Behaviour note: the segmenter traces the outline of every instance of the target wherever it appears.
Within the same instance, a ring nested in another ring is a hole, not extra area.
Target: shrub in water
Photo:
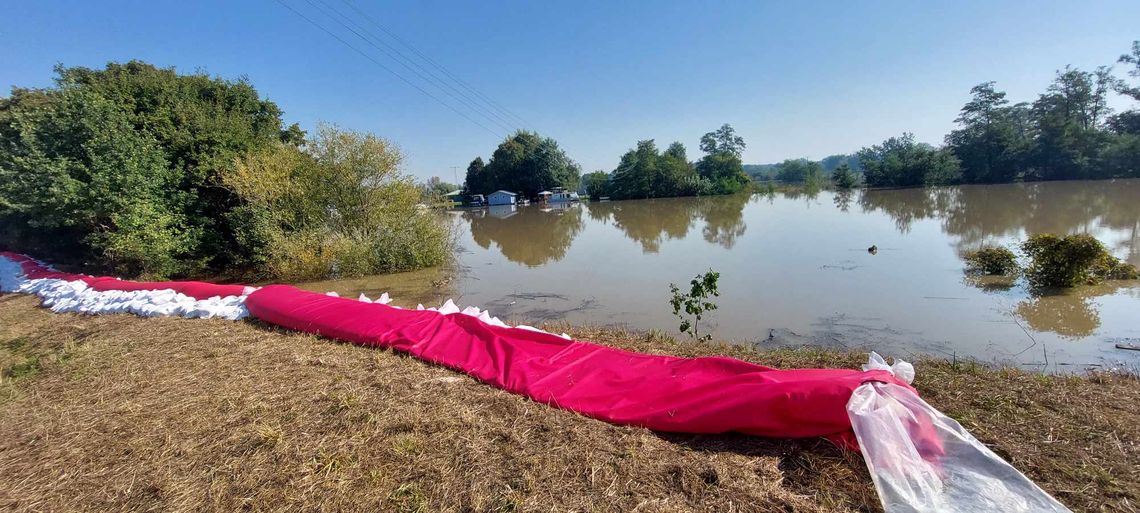
[[[1137,276],[1135,267],[1122,262],[1110,255],[1102,244],[1090,235],[1082,234],[1060,237],[1050,234],[1042,234],[1031,237],[1021,245],[1022,252],[1032,260],[1025,272],[1031,286],[1038,288],[1059,287],[1070,287],[1081,284],[1096,283],[1105,279],[1125,279]]]
[[[964,258],[967,264],[967,270],[972,273],[999,276],[1012,276],[1018,274],[1020,270],[1014,252],[1004,247],[984,247],[978,250],[967,253]]]

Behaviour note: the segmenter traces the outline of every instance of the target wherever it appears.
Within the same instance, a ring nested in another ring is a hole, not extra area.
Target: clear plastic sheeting
[[[924,401],[911,389],[895,384],[868,382],[858,387],[853,393],[847,407],[852,426],[886,513],[949,512],[1066,512],[1070,511],[971,435],[957,422],[947,417]]]

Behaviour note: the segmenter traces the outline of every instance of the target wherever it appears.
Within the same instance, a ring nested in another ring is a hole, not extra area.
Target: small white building
[[[488,196],[488,205],[512,205],[516,203],[517,194],[503,190],[499,190],[492,193]]]

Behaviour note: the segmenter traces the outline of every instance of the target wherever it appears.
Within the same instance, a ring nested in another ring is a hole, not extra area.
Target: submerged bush
[[[234,213],[245,218],[237,238],[245,243],[272,278],[313,279],[331,276],[346,277],[408,270],[441,264],[449,253],[451,240],[447,224],[435,212],[419,207],[421,191],[411,178],[398,171],[404,156],[391,142],[375,136],[322,125],[304,150],[284,143],[240,157],[223,182],[250,206]]]
[[[972,273],[998,276],[1014,276],[1020,272],[1015,253],[1004,247],[985,247],[965,254],[964,258],[967,264],[967,270]]]
[[[1099,280],[1121,280],[1140,279],[1140,274],[1136,267],[1112,256],[1106,252],[1093,266],[1090,273]]]
[[[1082,284],[1096,283],[1106,279],[1124,279],[1136,277],[1137,273],[1135,267],[1120,261],[1111,255],[1099,241],[1087,234],[1080,234],[1061,237],[1050,234],[1034,235],[1020,246],[1022,250],[1032,261],[1024,273],[1032,286],[1038,288],[1061,287],[1070,287]]]

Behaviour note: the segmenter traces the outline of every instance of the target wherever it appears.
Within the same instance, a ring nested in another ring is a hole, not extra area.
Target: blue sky
[[[1016,101],[1034,99],[1066,63],[1087,69],[1114,62],[1140,34],[1140,2],[797,2],[429,1],[381,2],[349,0],[370,17],[543,134],[556,138],[585,171],[614,169],[621,154],[641,139],[654,138],[661,147],[680,139],[695,159],[700,135],[726,122],[733,124],[748,144],[744,162],[759,163],[848,152],[909,130],[926,142],[939,143],[974,84],[992,79]],[[340,35],[345,40],[493,130],[483,129],[413,88],[273,0],[176,2],[66,1],[16,2],[0,22],[0,86],[49,86],[53,64],[94,66],[136,58],[186,71],[201,69],[228,78],[244,76],[285,110],[285,119],[311,129],[319,120],[377,133],[398,143],[408,156],[405,170],[421,178],[437,175],[451,181],[451,166],[464,166],[477,155],[486,159],[507,132],[418,77],[323,14],[318,0],[281,0]],[[378,38],[385,35],[361,15],[352,19]],[[319,0],[346,13],[354,13],[342,0]]]

